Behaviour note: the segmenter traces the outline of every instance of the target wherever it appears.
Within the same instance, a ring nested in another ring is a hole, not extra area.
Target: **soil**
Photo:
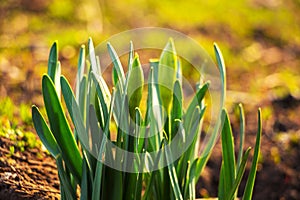
[[[5,138],[0,137],[0,199],[3,200],[36,199],[59,199],[60,195],[59,186],[59,182],[56,169],[55,162],[51,157],[44,152],[37,148],[33,149],[28,149],[21,153],[18,149],[12,156],[9,150],[9,146],[13,145],[13,142]]]

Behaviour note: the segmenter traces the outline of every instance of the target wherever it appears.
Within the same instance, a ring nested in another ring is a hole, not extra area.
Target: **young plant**
[[[46,122],[36,105],[32,107],[32,116],[35,128],[42,142],[56,160],[60,183],[61,199],[76,199],[79,185],[81,199],[196,199],[195,186],[203,169],[207,162],[218,135],[217,131],[212,134],[200,157],[197,155],[202,122],[206,107],[204,103],[204,97],[209,87],[208,83],[200,84],[196,89],[196,94],[185,111],[183,107],[183,98],[181,80],[181,68],[172,38],[168,41],[158,61],[151,60],[148,78],[148,91],[145,115],[143,116],[140,107],[140,103],[143,95],[144,79],[143,71],[138,55],[134,53],[133,44],[130,43],[127,74],[125,75],[121,62],[112,45],[108,43],[107,48],[113,64],[112,76],[113,88],[111,93],[102,75],[99,59],[95,54],[93,42],[90,38],[88,42],[89,56],[89,62],[86,66],[85,46],[81,47],[79,55],[76,88],[74,94],[66,78],[60,74],[60,63],[58,59],[58,45],[54,43],[50,51],[47,74],[43,75],[42,82],[42,90],[47,114],[50,126]],[[242,172],[236,175],[232,163],[232,141],[227,141],[231,133],[228,129],[228,117],[224,125],[222,137],[224,156],[221,178],[220,194],[229,199],[236,194]],[[215,44],[215,51],[223,85],[221,98],[225,99],[225,65],[220,51]],[[173,153],[168,146],[174,142],[180,149],[188,140],[192,140],[190,144],[177,159],[173,160]],[[255,161],[245,192],[246,198],[251,198],[257,160]],[[62,105],[61,93],[63,97],[72,122],[75,128],[72,130]],[[237,166],[238,171],[243,171],[249,151],[247,151]],[[235,174],[230,174],[230,184],[227,188],[227,171],[231,172]],[[107,163],[116,163],[122,167],[107,164]],[[154,157],[149,155],[154,152],[158,152]],[[228,153],[231,160],[225,160]],[[130,154],[123,154],[124,151],[134,153]],[[221,116],[227,116],[225,110]],[[112,135],[116,135],[116,139],[112,140]],[[167,165],[161,166],[166,161]],[[255,148],[259,148],[259,142]],[[114,145],[113,149],[108,145]]]
[[[234,151],[234,144],[232,131],[229,118],[226,109],[223,109],[222,116],[224,123],[221,135],[222,143],[222,163],[220,173],[219,181],[218,196],[220,200],[231,200],[236,198],[238,189],[244,173],[251,148],[250,146],[243,154],[244,139],[245,137],[245,123],[243,107],[239,103],[240,125],[240,137],[238,157],[236,162]],[[248,200],[252,198],[252,196],[256,174],[258,160],[258,156],[260,151],[260,145],[262,130],[261,111],[259,108],[258,113],[258,128],[256,137],[256,141],[252,163],[250,170],[242,199],[246,199]]]

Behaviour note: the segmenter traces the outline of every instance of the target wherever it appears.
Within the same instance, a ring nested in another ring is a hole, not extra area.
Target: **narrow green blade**
[[[191,119],[193,115],[194,111],[197,106],[201,106],[201,103],[209,87],[209,83],[207,81],[202,87],[198,89],[196,93],[188,107],[184,117],[184,127],[186,131],[189,127],[191,123]]]
[[[142,183],[143,179],[143,175],[142,173],[138,173],[138,179],[136,185],[134,199],[137,200],[141,200],[142,196],[143,182]]]
[[[69,177],[64,168],[63,162],[61,156],[58,156],[56,160],[56,163],[58,171],[59,179],[61,183],[61,185],[60,185],[62,193],[61,194],[61,199],[65,199],[64,198],[67,200],[72,199],[77,199],[76,194],[76,192],[71,183],[70,177]]]
[[[243,196],[243,200],[248,200],[252,199],[252,196],[254,185],[256,175],[258,160],[259,155],[260,151],[260,146],[262,130],[262,123],[261,114],[261,110],[259,107],[258,112],[258,127],[255,146],[253,159],[251,167],[247,181],[245,188],[244,194]]]
[[[131,71],[132,67],[133,60],[134,56],[134,50],[133,43],[131,40],[130,43],[129,53],[128,60],[128,72]]]
[[[136,127],[135,129],[137,132],[135,140],[135,152],[140,153],[144,150],[143,149],[145,142],[146,127],[144,125],[144,120],[143,120],[141,112],[139,108],[136,108]]]
[[[223,200],[225,199],[225,195],[224,182],[224,162],[222,161],[220,172],[219,178],[218,193],[218,198],[219,200]]]
[[[221,110],[223,106],[225,101],[226,93],[226,76],[225,63],[221,52],[217,44],[215,42],[214,47],[215,53],[219,69],[220,73],[221,82],[222,86],[221,91],[221,103],[220,108]],[[215,128],[212,133],[207,144],[204,149],[201,155],[200,154],[199,165],[199,174],[197,179],[196,180],[200,177],[200,175],[206,164],[211,154],[213,148],[216,142],[219,131],[217,128]],[[218,120],[215,126],[218,127],[219,127],[223,124],[219,121]],[[220,116],[218,117],[221,117],[221,113]]]
[[[170,139],[172,140],[177,132],[178,132],[179,125],[178,120],[180,120],[182,119],[183,111],[183,102],[181,85],[179,80],[176,80],[174,86],[173,100],[171,114],[171,137]]]
[[[77,103],[80,107],[80,112],[82,116],[84,123],[86,120],[86,109],[87,93],[87,77],[85,74],[82,78],[81,83],[80,81],[79,92],[79,96],[80,97],[76,96],[76,100],[78,100]]]
[[[176,78],[182,86],[182,69],[180,59],[177,60],[177,65]]]
[[[113,63],[113,82],[115,86],[120,83],[121,89],[124,89],[125,80],[125,76],[122,65],[118,56],[115,50],[110,43],[107,43],[107,45],[108,51]]]
[[[82,117],[79,108],[72,90],[68,82],[64,76],[61,76],[61,83],[63,96],[68,110],[71,118],[76,130],[76,132],[80,135],[79,139],[80,139],[82,144],[87,144],[88,138]],[[88,147],[84,147],[87,148],[88,150]]]
[[[90,127],[89,144],[91,145],[90,148],[92,150],[92,154],[95,155],[97,155],[99,151],[100,146],[103,138],[102,137],[104,133],[104,130],[99,127],[98,122],[98,121],[95,109],[93,105],[90,105],[89,110],[89,121]]]
[[[173,163],[172,162],[172,155],[169,148],[167,147],[165,149],[165,153],[166,159],[169,164],[168,167],[168,171],[172,188],[175,196],[175,199],[179,200],[183,200],[183,199],[180,188],[178,181],[178,180],[175,168]],[[167,143],[165,140],[165,146],[167,146]]]
[[[153,190],[157,193],[163,192],[159,190],[156,191],[154,190],[155,186],[155,184],[156,180],[160,178],[159,175],[159,170],[156,170],[151,173],[149,173],[149,179],[146,185],[146,188],[142,199],[145,200],[151,199],[151,197],[161,197],[161,194],[152,194]],[[146,157],[145,155],[146,162],[144,163],[147,163],[148,162],[150,166],[158,167],[159,160],[160,160],[162,155],[162,151],[159,151],[156,158],[155,157],[155,161],[152,160],[150,155],[146,152]],[[162,141],[159,148],[161,149],[162,147]],[[151,167],[148,167],[148,169],[151,169]]]
[[[102,162],[98,160],[97,162],[95,175],[94,178],[92,194],[92,200],[99,200],[101,195],[102,180],[103,168],[103,164]],[[104,142],[102,146],[101,144],[99,156],[99,157],[102,156],[102,153],[100,152],[104,151]],[[99,159],[101,159],[100,157]]]
[[[239,104],[238,108],[239,108],[240,125],[240,135],[239,150],[237,164],[237,169],[239,169],[239,167],[242,161],[243,151],[244,142],[245,138],[245,121],[244,112],[242,104]]]
[[[153,74],[155,84],[156,83],[158,83],[158,71],[159,63],[159,59],[151,59],[149,60],[150,68],[154,69],[153,70]]]
[[[172,119],[181,119],[182,117],[183,112],[182,108],[183,102],[182,90],[181,85],[179,81],[180,80],[176,80],[174,86],[173,100],[172,109]]]
[[[59,98],[61,94],[60,78],[61,72],[61,64],[59,60],[57,63],[57,65],[54,79],[54,83],[58,96]]]
[[[234,182],[236,173],[235,170],[236,163],[235,162],[234,148],[233,137],[230,123],[228,115],[226,110],[224,108],[222,111],[222,120],[224,120],[224,122],[221,136],[222,142],[222,154],[224,165],[224,183],[225,191],[229,191],[232,186]]]
[[[241,162],[240,167],[238,170],[236,178],[231,189],[230,188],[230,192],[226,195],[226,200],[233,200],[237,191],[238,187],[239,186],[242,179],[243,175],[245,171],[246,166],[248,158],[251,148],[249,147],[246,151],[242,158]]]
[[[193,114],[190,125],[189,125],[188,129],[185,129],[186,136],[186,141],[192,141],[191,145],[188,148],[184,154],[180,159],[177,168],[179,180],[182,181],[185,177],[185,175],[188,170],[188,162],[195,159],[195,145],[199,137],[200,129],[199,131],[200,125],[200,121],[205,112],[205,106],[201,111],[198,105],[194,110]]]
[[[42,81],[43,96],[47,113],[50,123],[51,130],[62,152],[62,155],[67,166],[79,183],[81,181],[82,165],[81,155],[80,154],[73,135],[64,113],[53,83],[48,75],[44,75]]]
[[[57,41],[55,41],[52,46],[50,50],[48,61],[48,74],[53,82],[55,86],[58,96],[59,98],[60,96],[60,82],[59,78],[61,74],[61,66],[59,61],[58,60],[58,45]]]
[[[91,185],[90,177],[90,173],[89,168],[87,162],[85,158],[83,158],[83,160],[82,165],[83,163],[82,170],[82,181],[80,185],[80,200],[92,199],[91,198],[91,196],[90,196],[92,192],[90,189]]]
[[[191,165],[189,161],[188,164],[186,175],[186,181],[184,183],[184,199],[189,199],[194,200],[196,198],[196,194],[195,190],[196,186],[196,179],[195,181],[196,176],[197,166],[197,162],[198,158],[196,158],[192,163]]]
[[[107,121],[108,117],[108,108],[109,102],[111,97],[106,84],[103,79],[100,78],[103,78],[98,76],[99,80],[99,83],[97,77],[92,71],[91,75],[93,80],[96,85],[96,91],[99,98],[102,112],[102,116],[104,117],[104,122]]]
[[[99,69],[99,74],[103,73],[102,72],[101,69],[100,60],[99,56],[96,56],[96,62],[98,71]]]
[[[150,128],[149,132],[151,136],[146,144],[147,146],[147,150],[151,151],[158,150],[158,146],[159,147],[163,137],[162,132],[163,123],[164,121],[162,113],[161,106],[162,105],[158,94],[158,88],[157,84],[155,84],[153,67],[151,67],[148,79],[148,91],[147,108],[145,120],[145,124],[150,126]]]
[[[148,79],[148,89],[147,102],[146,113],[145,120],[145,124],[148,125],[150,121],[151,117],[150,119],[150,116],[152,105],[152,87],[150,87],[152,83],[153,77],[153,69],[154,71],[153,67],[151,67],[149,72]]]
[[[55,41],[52,46],[50,50],[48,61],[48,73],[47,73],[50,77],[53,82],[54,82],[55,78],[55,75],[57,70],[56,67],[57,69],[58,57],[58,45],[57,41]]]
[[[88,42],[89,54],[91,65],[92,71],[97,74],[101,74],[101,70],[98,67],[96,59],[94,46],[93,43],[92,38],[89,38]]]
[[[76,81],[76,99],[79,105],[80,105],[80,101],[79,103],[81,91],[80,90],[81,83],[84,76],[85,64],[85,47],[83,44],[80,49],[80,51],[78,61],[78,67]]]
[[[124,186],[123,184],[123,190],[124,192],[123,199],[133,199],[135,198],[138,179],[138,175],[140,175],[137,173],[126,173],[126,176],[127,180],[125,184]]]
[[[104,170],[109,168],[104,168],[102,161],[103,156],[106,152],[106,145],[108,138],[107,138],[109,130],[111,115],[112,117],[112,111],[115,99],[115,93],[114,91],[112,98],[111,104],[110,105],[110,109],[108,115],[108,117],[105,123],[104,133],[102,138],[101,139],[101,146],[100,144],[98,155],[96,168],[93,185],[92,200],[97,200],[101,199],[100,197],[104,195],[105,196],[106,194],[110,192],[103,189],[102,188],[103,194],[101,194],[102,182],[102,180],[105,180],[102,178]],[[109,177],[109,179],[113,179],[113,177]],[[102,187],[106,187],[105,185]]]
[[[132,160],[128,161],[127,159],[127,165],[131,166],[134,170],[135,173],[125,173],[125,176],[123,176],[124,183],[123,188],[124,194],[123,198],[126,199],[134,199],[138,198],[139,199],[141,198],[142,186],[142,174],[138,173],[139,169],[143,170],[144,163],[140,163],[140,158],[137,154],[135,158],[132,162]],[[133,122],[134,129],[132,126],[132,130],[133,130],[135,134],[135,137],[131,136],[129,136],[129,145],[130,147],[126,150],[131,152],[138,153],[138,147],[140,132],[140,127],[142,124],[142,120],[140,111],[138,107],[136,107],[135,110],[135,116],[136,114],[135,120],[136,120],[134,124]],[[142,137],[141,140],[145,140]],[[126,159],[123,160],[126,161]]]
[[[102,195],[104,199],[121,200],[123,195],[122,184],[122,172],[109,167],[105,166],[105,173],[104,175],[102,174],[104,182],[103,185],[103,190],[102,188],[103,193]],[[110,106],[109,113],[109,117],[105,124],[105,128],[104,132],[106,136],[107,137],[103,137],[99,153],[98,160],[102,162],[102,152],[105,153],[105,159],[109,162],[113,162],[112,160],[110,161],[108,160],[112,159],[112,150],[110,149],[106,149],[106,143],[108,139],[110,123],[111,117],[112,117],[113,109],[115,98],[116,91],[114,89],[113,91],[112,100]]]
[[[215,42],[214,44],[214,49],[216,58],[220,73],[220,77],[223,85],[221,92],[222,92],[221,102],[225,102],[226,92],[226,69],[225,64],[222,53],[217,44]]]
[[[36,106],[33,106],[32,109],[32,117],[35,128],[39,137],[43,143],[44,145],[54,158],[55,158],[60,154],[60,150],[58,145],[51,131],[45,121],[39,110]]]
[[[139,58],[140,57],[136,54],[133,60],[132,67],[131,71],[129,72],[128,81],[127,93],[129,102],[129,112],[131,117],[135,120],[135,108],[138,107],[139,107],[142,97],[143,88],[144,82],[144,76],[143,71]]]
[[[177,56],[173,39],[170,38],[163,50],[160,57],[158,69],[158,79],[159,91],[159,95],[162,101],[162,104],[167,113],[168,114],[169,114],[171,107],[172,96],[174,83],[176,79],[177,65]]]

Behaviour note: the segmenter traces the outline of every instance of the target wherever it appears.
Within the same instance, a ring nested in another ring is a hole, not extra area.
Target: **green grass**
[[[27,104],[23,104],[19,107],[15,105],[9,97],[0,100],[0,137],[4,137],[9,139],[15,144],[10,147],[10,152],[15,152],[15,147],[22,152],[29,148],[41,148],[41,142],[37,138],[36,134],[28,130],[28,126],[32,126],[32,118],[30,114],[30,108]],[[15,114],[19,112],[19,115]]]

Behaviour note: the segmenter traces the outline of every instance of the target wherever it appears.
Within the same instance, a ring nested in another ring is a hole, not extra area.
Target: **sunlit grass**
[[[41,148],[41,142],[37,138],[36,134],[35,134],[25,128],[32,125],[32,121],[30,113],[30,106],[25,104],[21,104],[18,108],[9,97],[0,100],[0,137],[7,138],[13,142],[13,146],[10,147],[10,152],[13,153],[16,151],[16,148],[22,152],[27,148]]]

